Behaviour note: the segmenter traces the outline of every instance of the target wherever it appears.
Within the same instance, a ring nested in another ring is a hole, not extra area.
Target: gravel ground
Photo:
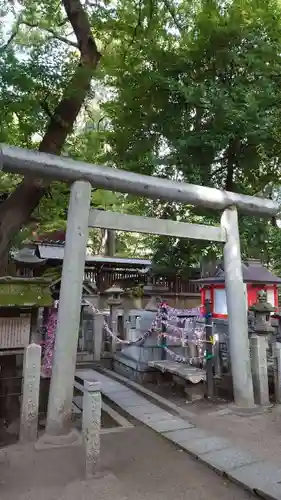
[[[89,500],[93,499],[98,500],[163,500],[180,499],[197,500],[244,500],[253,498],[250,494],[219,476],[202,464],[196,461],[146,427],[136,424],[135,428],[116,433],[102,435],[102,449],[100,469],[96,478],[91,481],[83,481],[83,454],[81,449],[77,447],[37,452],[33,447],[14,445],[0,452],[0,500]]]

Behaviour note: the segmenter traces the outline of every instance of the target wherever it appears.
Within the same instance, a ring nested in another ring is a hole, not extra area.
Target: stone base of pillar
[[[234,404],[230,404],[232,405],[229,405],[229,410],[236,415],[242,417],[251,417],[256,415],[260,415],[267,412],[272,406],[272,405],[263,406],[261,405],[256,405],[248,407],[242,407]]]
[[[77,446],[81,446],[83,442],[82,435],[76,429],[72,429],[68,434],[57,436],[53,436],[46,433],[39,438],[35,445],[35,449],[38,451],[49,449],[67,447]]]

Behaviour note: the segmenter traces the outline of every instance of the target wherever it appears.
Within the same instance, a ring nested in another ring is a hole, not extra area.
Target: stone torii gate
[[[270,200],[233,193],[206,187],[177,182],[72,160],[68,158],[2,145],[0,160],[0,167],[3,171],[25,175],[30,174],[51,179],[72,182],[68,214],[55,350],[49,399],[46,434],[54,437],[66,435],[70,429],[71,413],[80,312],[80,307],[88,231],[88,227],[94,227],[154,234],[213,241],[224,243],[224,261],[229,329],[230,348],[235,404],[242,408],[250,408],[254,406],[253,387],[250,364],[246,299],[242,275],[240,244],[237,209],[244,213],[266,217],[276,216],[279,206]],[[222,213],[220,227],[210,226],[135,216],[95,210],[90,210],[91,186],[120,192],[178,202],[215,209]]]

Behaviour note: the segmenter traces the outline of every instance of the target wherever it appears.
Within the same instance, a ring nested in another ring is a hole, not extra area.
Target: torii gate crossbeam
[[[142,196],[150,198],[176,201],[191,205],[208,207],[212,209],[222,210],[234,204],[240,212],[269,217],[277,214],[280,206],[272,200],[229,192],[208,187],[179,182],[152,176],[143,175],[118,169],[86,163],[68,158],[15,147],[2,144],[0,148],[0,169],[7,172],[25,175],[30,174],[55,180],[69,181],[84,180],[89,181],[93,187]]]

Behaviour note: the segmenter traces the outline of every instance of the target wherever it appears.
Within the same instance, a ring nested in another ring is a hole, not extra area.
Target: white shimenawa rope
[[[158,312],[156,317],[152,324],[150,329],[144,335],[139,337],[134,341],[128,341],[121,339],[112,332],[108,325],[105,319],[103,323],[105,329],[109,336],[118,342],[126,346],[137,344],[143,341],[147,338],[153,333],[158,332],[158,337],[160,337],[161,333],[160,329],[157,326],[158,321],[161,319]],[[187,358],[181,355],[175,353],[170,349],[166,346],[162,346],[168,355],[177,362],[189,364],[197,363],[197,362],[202,360],[202,356],[197,357],[193,357]],[[177,332],[181,331],[181,337],[176,337],[172,335],[165,333],[166,338],[172,341],[181,341],[182,346],[185,347],[189,340],[184,338],[184,332],[186,331],[186,327],[175,327],[167,322],[167,326]],[[100,310],[92,304],[85,300],[85,302],[92,310],[96,314],[102,314]],[[203,343],[204,343],[204,339],[197,339],[197,341],[192,343],[198,346]],[[203,329],[201,329],[199,333],[203,333]],[[202,324],[202,326],[206,326]]]

